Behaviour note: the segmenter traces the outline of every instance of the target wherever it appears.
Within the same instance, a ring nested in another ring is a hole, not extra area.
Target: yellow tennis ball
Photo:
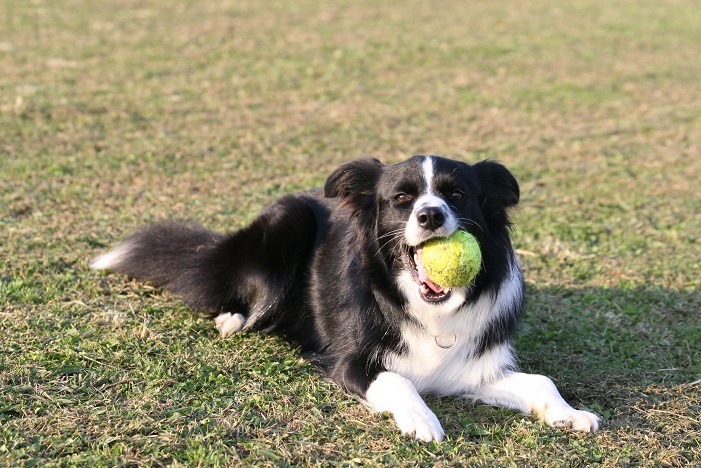
[[[459,230],[449,237],[432,239],[425,243],[422,250],[422,262],[425,270],[431,280],[442,286],[451,288],[464,286],[473,281],[481,268],[482,256],[478,241],[473,235],[465,231]]]

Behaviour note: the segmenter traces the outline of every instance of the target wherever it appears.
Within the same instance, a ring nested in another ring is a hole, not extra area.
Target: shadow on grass
[[[551,374],[558,380],[569,376],[586,383],[598,382],[607,386],[633,384],[637,386],[652,384],[675,385],[690,383],[699,378],[701,371],[698,358],[701,354],[701,322],[698,317],[701,306],[701,294],[697,291],[673,291],[657,287],[605,288],[573,288],[551,287],[543,288],[529,286],[526,312],[517,343],[517,351],[522,367],[528,371]]]
[[[574,407],[593,411],[602,417],[601,432],[592,438],[554,429],[545,429],[538,437],[539,443],[582,444],[590,449],[582,460],[588,463],[614,460],[618,463],[685,465],[701,458],[699,443],[701,431],[701,385],[692,383],[701,378],[701,322],[699,318],[701,295],[698,291],[675,291],[654,287],[645,288],[541,287],[530,285],[528,289],[527,310],[515,346],[522,371],[547,375],[553,379],[564,398]],[[428,398],[429,405],[434,408],[451,438],[464,438],[494,444],[505,444],[514,437],[523,417],[513,412],[495,409],[446,398]]]

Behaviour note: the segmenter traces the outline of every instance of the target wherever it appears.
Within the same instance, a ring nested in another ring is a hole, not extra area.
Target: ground
[[[694,0],[597,2],[515,1],[378,2],[372,1],[161,1],[7,0],[0,9],[0,267],[0,465],[102,465],[353,464],[688,466],[701,463],[701,364],[700,283],[701,181],[701,11]],[[552,429],[515,413],[445,398],[427,399],[448,434],[442,444],[423,444],[399,435],[389,417],[372,414],[321,376],[280,338],[246,334],[220,340],[213,325],[183,306],[176,297],[121,277],[89,271],[86,263],[144,223],[167,218],[195,221],[223,232],[244,226],[265,205],[283,194],[318,185],[342,162],[369,155],[390,163],[425,152],[472,162],[487,158],[507,164],[521,183],[523,204],[515,214],[514,240],[524,262],[528,293],[527,313],[516,346],[522,369],[551,376],[567,400],[602,416],[602,431],[592,436]]]

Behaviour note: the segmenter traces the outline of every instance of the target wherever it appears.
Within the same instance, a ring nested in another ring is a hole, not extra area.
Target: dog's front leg
[[[535,415],[541,420],[552,426],[588,432],[596,432],[598,428],[599,418],[591,413],[574,409],[562,398],[552,381],[546,376],[521,373],[509,373],[502,378],[492,383],[484,385],[474,392],[465,396],[492,405],[513,409],[526,413]]]
[[[371,382],[365,394],[365,399],[376,412],[391,412],[402,434],[411,435],[417,439],[428,442],[433,441],[442,441],[444,432],[435,414],[431,411],[418,393],[412,382],[396,373],[383,371]]]

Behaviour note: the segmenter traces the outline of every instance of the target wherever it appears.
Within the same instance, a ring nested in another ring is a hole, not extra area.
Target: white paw
[[[433,412],[421,401],[422,405],[411,406],[398,410],[393,413],[397,424],[402,434],[412,436],[416,439],[426,442],[436,441],[441,442],[444,436],[444,432],[439,421]]]
[[[245,317],[241,314],[237,313],[232,315],[231,313],[222,313],[214,319],[217,329],[220,331],[222,338],[226,338],[232,334],[241,330],[245,323]]]
[[[553,382],[548,378],[541,375],[518,373],[505,374],[503,378],[481,388],[480,394],[475,398],[490,404],[519,410],[527,414],[534,414],[541,420],[554,427],[587,432],[597,432],[599,425],[599,418],[591,413],[574,409],[562,398]]]
[[[545,419],[547,423],[554,427],[586,432],[597,432],[599,425],[599,418],[594,414],[584,411],[577,410],[570,407],[556,410],[547,411]]]
[[[381,372],[371,384],[366,393],[366,400],[375,411],[382,412],[391,412],[402,434],[413,436],[415,439],[427,442],[434,441],[442,441],[444,432],[436,416],[426,405],[411,382],[400,375],[390,372]]]

